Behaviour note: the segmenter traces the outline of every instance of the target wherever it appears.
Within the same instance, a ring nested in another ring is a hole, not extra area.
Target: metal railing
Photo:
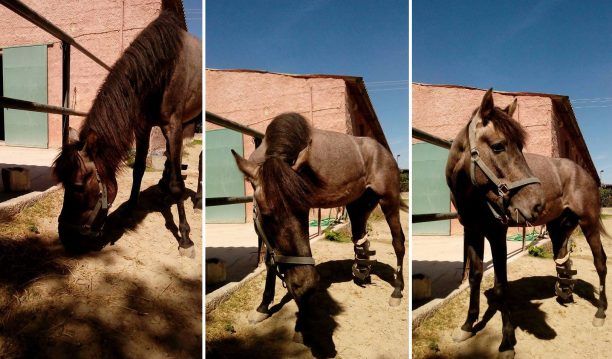
[[[62,107],[43,104],[4,97],[0,97],[0,107],[22,110],[56,114],[62,114],[62,143],[65,144],[68,138],[69,128],[69,115],[85,117],[88,113],[73,110],[69,108],[70,68],[70,57],[71,47],[74,47],[82,53],[104,68],[108,70],[112,68],[90,52],[69,35],[48,20],[20,1],[18,0],[0,0],[0,4],[24,18],[61,41],[62,47]]]
[[[450,149],[452,142],[438,137],[413,127],[412,130],[412,137],[419,140],[438,146],[443,148]],[[439,213],[417,214],[412,214],[412,223],[418,223],[436,221],[454,219],[458,218],[458,214],[455,212],[449,212],[447,213]]]

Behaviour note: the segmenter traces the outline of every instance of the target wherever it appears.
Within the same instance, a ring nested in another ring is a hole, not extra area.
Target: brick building
[[[560,95],[524,92],[507,92],[495,91],[494,96],[495,105],[503,108],[517,98],[518,105],[514,118],[524,127],[528,134],[527,143],[524,151],[551,157],[569,158],[582,166],[599,182],[598,175],[579,127],[568,97]],[[413,111],[413,127],[447,140],[453,140],[461,129],[466,126],[472,112],[479,105],[486,90],[454,85],[436,85],[413,83],[412,87]],[[448,150],[418,141],[413,140],[413,213],[447,212],[451,210],[450,193],[446,183],[444,171]],[[464,231],[458,220],[414,224],[413,234],[459,234]]]
[[[275,116],[284,112],[297,112],[304,116],[316,128],[340,132],[360,136],[368,136],[376,139],[388,148],[387,142],[361,77],[332,75],[298,75],[249,70],[218,70],[206,69],[206,110],[264,133],[267,126]],[[251,185],[245,182],[230,153],[231,148],[247,157],[255,150],[254,139],[240,133],[207,123],[206,128],[206,197],[237,196],[252,195]],[[251,219],[252,211],[251,205],[238,204],[224,206],[206,207],[207,223],[242,223]]]
[[[106,64],[112,65],[141,30],[147,26],[159,13],[162,0],[114,0],[110,1],[52,0],[41,1],[23,0],[25,4],[63,30]],[[8,9],[0,5],[0,57],[2,76],[1,95],[34,101],[57,106],[62,106],[62,50],[60,41]],[[6,141],[7,145],[38,147],[61,147],[61,115],[38,113],[5,109],[0,116],[0,141]],[[85,112],[89,110],[98,89],[108,72],[90,59],[73,48],[71,52],[70,77],[70,107]],[[72,127],[79,128],[82,118],[72,116],[70,122]]]

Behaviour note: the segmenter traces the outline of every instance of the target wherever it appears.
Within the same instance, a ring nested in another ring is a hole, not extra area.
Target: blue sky
[[[189,32],[202,39],[202,0],[184,0],[183,3],[188,28]]]
[[[408,168],[408,0],[368,1],[364,0],[266,1],[207,1],[206,6],[206,68],[243,68],[292,73],[316,73],[360,76],[364,78],[371,99],[394,155],[400,155],[399,162],[401,168]]]
[[[603,170],[602,182],[612,183],[612,159],[610,147],[612,134],[612,1],[511,1],[502,2],[480,1],[434,1],[414,0],[413,5],[413,82],[458,84],[483,88],[493,87],[500,90],[553,93],[569,96],[581,129],[598,171]]]

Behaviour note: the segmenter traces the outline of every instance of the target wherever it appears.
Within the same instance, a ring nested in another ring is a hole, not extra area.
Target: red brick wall
[[[140,31],[158,15],[162,0],[116,0],[112,1],[52,0],[39,1],[31,0],[22,0],[25,4],[63,30],[105,63],[111,66]],[[23,18],[0,5],[0,47],[29,45],[50,44],[48,48],[48,104],[61,106],[62,67],[61,46],[59,41]],[[70,106],[77,110],[87,112],[91,105],[99,87],[107,74],[106,70],[73,48],[71,52],[70,97]],[[61,146],[61,115],[49,115],[49,147],[57,147]],[[78,117],[71,117],[71,126],[79,128],[82,120]]]

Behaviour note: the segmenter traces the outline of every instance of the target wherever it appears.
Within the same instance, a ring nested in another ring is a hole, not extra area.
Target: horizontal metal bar
[[[206,121],[226,128],[234,130],[253,137],[258,138],[264,138],[264,134],[260,132],[248,127],[210,112],[206,110]]]
[[[87,116],[87,113],[73,110],[72,109],[56,106],[43,104],[0,96],[0,108],[6,108],[29,111],[47,113],[66,115],[71,115],[85,117]]]
[[[107,65],[77,42],[69,35],[48,20],[37,13],[19,0],[0,0],[0,4],[1,4],[52,35],[60,40],[70,44],[101,66],[110,71],[111,67]]]
[[[412,223],[418,223],[436,221],[454,219],[458,218],[458,214],[456,212],[452,212],[450,213],[441,213],[419,214],[412,214]]]
[[[245,196],[241,197],[218,197],[206,198],[205,203],[206,207],[213,206],[227,205],[231,204],[248,203],[253,201],[253,197],[251,196]]]
[[[444,148],[450,149],[452,142],[435,136],[413,127],[412,130],[412,137]]]

